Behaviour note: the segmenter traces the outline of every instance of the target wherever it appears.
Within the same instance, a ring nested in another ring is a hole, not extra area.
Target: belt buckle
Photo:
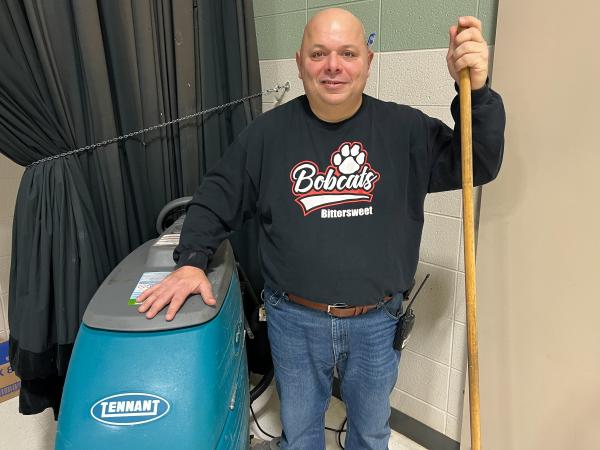
[[[331,308],[341,308],[339,309],[349,308],[350,306],[350,305],[343,303],[337,302],[339,303],[332,304],[328,304],[327,307],[327,312],[330,316],[331,314]]]

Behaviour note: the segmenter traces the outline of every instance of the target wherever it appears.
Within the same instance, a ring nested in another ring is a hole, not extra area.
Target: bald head
[[[330,8],[319,12],[310,18],[304,29],[300,50],[301,51],[305,48],[307,43],[312,44],[317,36],[324,34],[339,34],[344,33],[346,39],[350,38],[356,45],[363,44],[366,48],[366,42],[364,26],[358,18],[348,11],[340,8]]]
[[[322,120],[333,122],[343,120],[356,112],[362,102],[362,94],[366,84],[373,55],[366,45],[364,27],[356,17],[347,11],[337,8],[332,8],[320,12],[311,18],[305,27],[301,47],[296,54],[299,76],[302,80],[305,92],[312,110]]]

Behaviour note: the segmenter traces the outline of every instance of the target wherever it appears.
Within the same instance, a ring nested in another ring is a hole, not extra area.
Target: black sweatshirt
[[[260,116],[241,133],[214,169],[208,173],[189,205],[179,245],[173,254],[179,266],[190,265],[205,269],[214,251],[232,230],[238,229],[246,219],[258,213],[260,226],[259,257],[265,281],[272,287],[322,303],[373,304],[386,295],[406,290],[411,284],[417,266],[424,215],[423,204],[427,193],[461,188],[461,161],[458,96],[450,107],[456,124],[455,132],[440,121],[410,107],[363,96],[362,105],[353,117],[338,123],[327,123],[317,118],[311,110],[306,96],[299,97]],[[505,115],[500,96],[486,86],[472,93],[474,185],[481,185],[495,178],[500,168],[503,151]]]

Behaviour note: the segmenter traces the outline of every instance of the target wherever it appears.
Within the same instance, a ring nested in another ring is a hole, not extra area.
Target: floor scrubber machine
[[[164,318],[165,310],[151,321],[137,311],[135,298],[147,287],[158,282],[174,269],[172,254],[178,242],[183,220],[181,216],[159,238],[143,244],[122,261],[110,274],[94,296],[85,312],[72,355],[64,388],[57,429],[55,450],[132,449],[208,449],[231,450],[248,448],[250,399],[245,341],[245,322],[237,270],[231,245],[226,241],[219,247],[207,271],[218,304],[214,307],[207,306],[199,296],[190,297],[173,321],[167,322]]]

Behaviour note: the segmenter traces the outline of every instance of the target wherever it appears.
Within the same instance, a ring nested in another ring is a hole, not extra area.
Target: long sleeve
[[[493,180],[499,172],[503,156],[504,140],[505,113],[501,97],[486,85],[482,88],[472,92],[472,125],[474,185],[478,186]],[[428,146],[431,166],[428,192],[438,192],[461,188],[461,153],[459,97],[457,95],[451,104],[451,110],[455,123],[454,131],[440,121],[424,115],[424,119],[429,141]]]
[[[187,214],[184,222],[178,247],[174,250],[174,258],[178,266],[191,265],[202,269],[206,269],[208,262],[221,242],[233,231],[241,227],[245,220],[249,219],[256,212],[257,188],[248,172],[246,163],[247,159],[247,151],[237,139],[226,152],[216,167],[206,175],[201,185],[196,191],[187,208]]]

